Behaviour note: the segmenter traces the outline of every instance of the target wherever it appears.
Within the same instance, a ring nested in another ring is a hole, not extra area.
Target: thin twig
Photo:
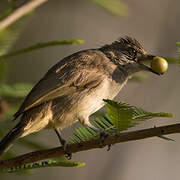
[[[6,59],[11,57],[15,56],[29,52],[37,50],[48,47],[62,45],[80,44],[82,44],[84,41],[80,39],[74,39],[72,40],[59,40],[44,42],[35,44],[35,45],[30,46],[26,48],[25,48],[12,52],[2,55],[0,55],[0,60]]]
[[[119,143],[136,140],[159,136],[176,133],[180,133],[180,123],[176,124],[170,125],[165,126],[157,127],[141,130],[116,134],[109,135],[104,141],[104,145],[109,145]],[[64,155],[64,152],[62,147],[58,147],[54,148],[45,150],[37,151],[25,154],[11,159],[5,160],[0,161],[0,169],[9,168],[17,166],[20,166],[27,163],[32,163],[37,161],[46,159],[59,157]],[[80,144],[72,144],[68,146],[67,151],[69,153],[74,153],[82,151],[84,151],[96,148],[101,148],[101,146],[98,139],[94,139],[82,143]]]
[[[6,18],[4,20],[0,21],[0,30],[1,30],[7,27],[13,23],[26,14],[35,8],[41,5],[41,4],[46,2],[47,1],[49,0],[34,0],[30,1],[29,3],[27,3],[16,10]]]

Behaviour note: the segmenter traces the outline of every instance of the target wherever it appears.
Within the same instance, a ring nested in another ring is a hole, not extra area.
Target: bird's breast
[[[101,84],[95,88],[89,91],[86,96],[77,103],[76,110],[76,114],[78,114],[80,116],[89,116],[100,109],[100,108],[104,106],[104,102],[103,99],[113,99],[119,92],[126,82],[128,80],[124,80],[124,81],[120,83],[115,81],[111,78],[105,78]]]

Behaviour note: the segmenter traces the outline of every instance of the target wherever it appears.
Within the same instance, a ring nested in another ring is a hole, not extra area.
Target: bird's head
[[[118,40],[109,45],[106,45],[100,48],[106,55],[112,61],[120,68],[126,68],[126,71],[127,69],[129,75],[130,75],[136,72],[141,71],[143,70],[152,72],[156,74],[159,74],[155,72],[147,65],[143,64],[146,60],[151,60],[156,56],[148,54],[147,54],[142,45],[134,38],[133,38],[126,36],[125,38],[121,38]]]

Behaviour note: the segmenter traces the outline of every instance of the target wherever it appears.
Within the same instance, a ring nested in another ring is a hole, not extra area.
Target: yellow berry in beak
[[[153,71],[157,73],[162,74],[167,71],[168,67],[168,63],[164,58],[156,56],[156,58],[155,56],[151,62],[151,67]]]

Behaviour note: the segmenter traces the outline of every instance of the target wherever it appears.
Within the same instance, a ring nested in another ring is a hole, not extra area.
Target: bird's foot
[[[100,129],[96,127],[90,123],[88,122],[90,121],[86,121],[86,125],[95,131],[99,133],[100,133],[99,140],[99,144],[102,149],[105,145],[104,146],[104,141],[109,135],[110,134],[106,131],[102,129]],[[108,145],[108,149],[107,149],[109,152],[111,145]]]
[[[68,160],[72,158],[72,154],[68,152],[67,153],[68,142],[66,140],[62,138],[60,132],[59,133],[58,129],[54,128],[56,129],[54,129],[56,134],[57,134],[59,140],[63,148],[65,155],[65,156]]]
[[[110,145],[112,144],[108,145],[107,151],[110,151],[111,150],[111,146],[113,145]]]
[[[109,136],[109,133],[103,130],[101,130],[100,133],[99,141],[100,147],[104,147],[105,146],[104,143],[105,139]],[[109,145],[108,148],[109,150]]]
[[[67,152],[68,142],[64,140],[62,143],[61,141],[62,145],[65,155],[65,156],[69,161],[72,157],[72,153]]]
[[[68,160],[71,160],[72,158],[72,153],[64,152],[66,153],[65,156]]]

